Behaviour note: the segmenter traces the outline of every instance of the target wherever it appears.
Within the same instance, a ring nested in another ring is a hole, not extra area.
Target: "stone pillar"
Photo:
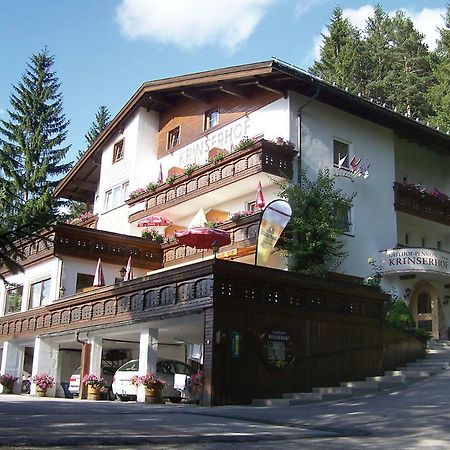
[[[98,336],[89,338],[88,343],[91,344],[91,350],[89,372],[97,376],[97,377],[101,377],[102,373],[101,374],[102,351],[102,344],[103,338]]]
[[[55,379],[55,386],[47,390],[47,396],[54,397],[56,390],[56,383],[59,383],[58,374],[58,366],[59,346],[52,343],[49,339],[45,339],[40,337],[36,337],[35,340],[33,361],[32,372],[32,376],[42,373],[47,373]],[[31,386],[31,394],[36,395],[36,385],[32,383]]]
[[[139,361],[139,370],[138,372],[139,376],[147,374],[149,372],[156,372],[158,341],[158,329],[147,329],[141,331],[140,338]],[[137,402],[145,402],[145,389],[143,386],[139,386],[137,394]]]
[[[8,374],[18,378],[18,381],[14,383],[13,393],[17,394],[21,394],[21,385],[23,373],[23,367],[25,348],[17,345],[11,342],[4,342],[1,363],[0,374]],[[1,392],[3,392],[3,387],[4,386],[0,385]]]

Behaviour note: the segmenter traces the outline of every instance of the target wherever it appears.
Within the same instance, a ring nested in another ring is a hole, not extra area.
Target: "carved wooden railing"
[[[24,267],[37,262],[53,255],[67,255],[86,259],[95,260],[101,257],[103,261],[115,264],[124,265],[128,257],[133,256],[133,266],[150,270],[162,267],[163,253],[160,245],[141,238],[72,225],[64,224],[59,224],[44,232],[34,239],[17,243],[22,254],[16,259]],[[1,274],[8,274],[6,267],[0,267]]]
[[[256,244],[260,214],[259,212],[234,222],[230,221],[221,224],[218,228],[228,231],[231,237],[231,244],[220,248],[221,253],[233,249],[250,246]],[[183,245],[175,240],[163,245],[164,257],[164,265],[168,266],[181,263],[181,262],[199,258],[212,253],[212,249],[198,249]]]
[[[204,264],[197,267],[174,268],[169,272],[159,273],[127,282],[123,282],[67,297],[53,304],[19,313],[10,314],[0,318],[0,341],[19,336],[23,337],[40,335],[45,333],[80,329],[114,323],[135,323],[160,315],[167,315],[172,313],[177,315],[205,307],[212,304],[212,271],[211,264]]]
[[[297,152],[284,146],[262,139],[247,149],[234,152],[228,155],[220,162],[207,164],[197,169],[190,176],[184,175],[179,177],[171,184],[162,184],[152,192],[148,192],[127,201],[130,206],[145,202],[145,210],[130,214],[129,221],[132,222],[150,214],[160,211],[235,182],[252,175],[262,172],[277,176],[291,178],[293,172],[292,161]]]
[[[63,331],[90,329],[107,325],[126,325],[155,319],[194,313],[213,306],[225,308],[238,304],[245,308],[245,304],[287,313],[299,311],[303,314],[319,315],[323,314],[357,318],[362,321],[369,320],[381,323],[383,316],[383,303],[388,297],[375,289],[353,283],[326,278],[316,278],[289,272],[216,259],[211,259],[157,273],[127,282],[123,282],[67,297],[49,305],[0,317],[0,341],[19,337],[28,337]]]
[[[406,185],[398,183],[394,183],[395,202],[394,204],[395,210],[403,212],[432,221],[450,226],[450,201],[443,201],[436,198],[430,194],[425,192],[423,193]]]

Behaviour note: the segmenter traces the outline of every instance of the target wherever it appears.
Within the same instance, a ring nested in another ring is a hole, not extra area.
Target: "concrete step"
[[[401,370],[399,371],[406,370],[406,371],[413,370],[425,371],[429,372],[430,376],[435,374],[443,370],[445,368],[440,365],[414,365],[410,366],[407,366],[399,367],[395,370]]]
[[[366,380],[369,381],[376,381],[381,389],[393,387],[403,387],[407,385],[406,381],[406,377],[402,375],[390,375],[392,376],[382,375],[384,376],[367,377]]]
[[[311,393],[293,393],[283,394],[283,398],[284,397],[289,400],[289,404],[292,405],[300,405],[306,403],[308,403],[319,402],[323,400],[323,397],[321,393],[313,393],[309,392]]]
[[[437,361],[421,360],[417,360],[417,361],[409,363],[407,363],[405,367],[429,367],[443,369],[448,367],[449,366],[449,362],[443,361]]]
[[[253,399],[252,401],[252,405],[255,406],[288,406],[290,405],[290,401],[289,399],[281,398],[276,398],[272,399]]]
[[[351,388],[352,392],[352,394],[356,395],[360,395],[366,393],[370,393],[376,391],[380,389],[378,382],[374,381],[354,381],[350,382],[341,382],[341,386],[343,387],[347,387]]]
[[[424,370],[414,370],[410,368],[406,368],[408,369],[398,369],[393,371],[389,371],[385,372],[386,377],[387,376],[403,376],[407,378],[426,378],[430,377],[430,371]]]
[[[323,395],[335,394],[342,395],[349,395],[353,392],[352,391],[350,387],[336,386],[338,387],[317,387],[313,388],[313,392],[316,393],[320,393]]]

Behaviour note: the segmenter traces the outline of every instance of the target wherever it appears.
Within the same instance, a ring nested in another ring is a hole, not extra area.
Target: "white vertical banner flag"
[[[291,208],[289,204],[286,200],[278,199],[269,203],[264,210],[262,214],[259,229],[256,250],[255,265],[265,266],[279,238],[290,219],[292,214]]]

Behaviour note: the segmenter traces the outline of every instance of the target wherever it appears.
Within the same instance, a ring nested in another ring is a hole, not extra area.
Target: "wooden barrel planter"
[[[146,403],[157,404],[162,404],[163,402],[162,389],[146,388],[145,389],[145,401]]]
[[[88,394],[87,399],[90,400],[100,400],[100,389],[90,385],[88,385]]]
[[[2,393],[5,394],[12,394],[12,388],[4,386],[3,389]]]
[[[46,397],[47,393],[47,391],[37,386],[36,389],[36,397]]]

